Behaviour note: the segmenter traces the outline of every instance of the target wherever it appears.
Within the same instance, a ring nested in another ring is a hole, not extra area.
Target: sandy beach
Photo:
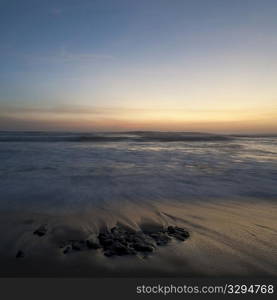
[[[242,203],[238,201],[224,200],[205,203],[189,203],[167,202],[148,205],[129,203],[119,204],[115,207],[100,208],[80,215],[46,215],[18,213],[1,213],[1,267],[0,276],[23,276],[78,277],[143,276],[190,276],[213,276],[264,277],[277,275],[277,226],[276,222],[277,206],[274,202],[252,200]],[[155,251],[145,257],[138,255],[133,255],[106,257],[101,249],[91,249],[64,254],[59,246],[62,241],[70,239],[85,239],[93,234],[96,238],[103,227],[111,228],[116,225],[129,227],[137,231],[143,230],[146,226],[161,227],[165,228],[170,225],[179,226],[189,231],[190,237],[183,242],[175,240],[170,241],[169,245],[157,247]],[[43,236],[34,235],[34,231],[44,223],[47,227],[47,233]],[[24,257],[15,257],[19,250],[24,252]]]

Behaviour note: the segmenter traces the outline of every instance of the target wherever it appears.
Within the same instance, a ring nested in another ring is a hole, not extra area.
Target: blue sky
[[[81,130],[141,129],[218,131],[219,126],[224,132],[276,132],[277,92],[276,82],[277,74],[276,54],[277,50],[277,2],[272,0],[258,1],[197,0],[97,1],[74,0],[60,1],[0,0],[0,129]]]

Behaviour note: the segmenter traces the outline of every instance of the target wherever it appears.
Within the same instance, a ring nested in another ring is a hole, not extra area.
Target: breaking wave
[[[114,133],[110,132],[100,133],[60,133],[38,132],[0,132],[0,142],[125,142],[123,141],[130,142],[178,142],[187,141],[191,142],[196,141],[222,141],[231,140],[232,136],[213,134],[206,133],[184,132],[151,132],[137,131],[135,132],[124,132]]]

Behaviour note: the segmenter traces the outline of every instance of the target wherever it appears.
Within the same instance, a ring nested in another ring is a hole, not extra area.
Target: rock
[[[40,227],[33,232],[34,235],[43,236],[47,233],[47,229],[45,225],[41,225]]]
[[[116,254],[112,251],[110,250],[108,250],[104,252],[104,255],[108,257],[110,257]]]
[[[155,247],[153,239],[149,237],[142,232],[136,232],[130,229],[126,229],[118,226],[112,228],[110,232],[103,232],[98,235],[99,241],[104,250],[104,255],[108,256],[119,255],[133,255],[137,254],[137,251],[144,252],[152,252]]]
[[[98,236],[99,241],[104,250],[104,255],[106,256],[121,255],[125,255],[130,254],[133,252],[129,250],[126,239],[124,237],[124,232],[119,228],[115,228],[115,227],[111,229],[111,232],[100,233]]]
[[[123,255],[128,253],[128,248],[122,244],[118,241],[115,241],[112,245],[111,249],[113,253],[114,252],[117,255]]]
[[[70,244],[70,242],[68,241],[65,241],[61,242],[59,247],[62,248],[64,248]]]
[[[94,239],[92,238],[90,238],[86,240],[70,240],[64,241],[60,244],[60,248],[64,248],[64,254],[66,254],[73,251],[82,251],[90,249],[96,249],[100,248],[100,246],[98,242]]]
[[[160,228],[147,232],[137,231],[127,228],[116,226],[110,230],[105,230],[104,232],[100,232],[97,237],[93,235],[89,236],[86,240],[69,240],[62,243],[60,247],[64,249],[64,255],[73,251],[81,251],[91,249],[97,249],[102,248],[105,256],[110,257],[115,255],[119,256],[128,255],[136,255],[139,253],[146,255],[153,252],[156,248],[156,246],[163,246],[169,243],[172,237],[182,241],[189,237],[189,233],[182,228],[170,226],[166,229]]]
[[[120,227],[114,227],[111,229],[111,233],[114,235],[118,236],[122,236],[126,234],[127,233],[126,229],[124,229]]]
[[[77,241],[72,241],[71,246],[72,246],[72,250],[79,251],[84,250],[86,247],[85,241],[81,240],[75,240]]]
[[[152,245],[146,243],[140,242],[136,242],[134,245],[134,249],[141,252],[153,252],[154,248]]]
[[[21,250],[19,250],[16,255],[16,258],[23,258],[25,255],[23,251]]]
[[[143,241],[154,245],[154,242],[152,238],[148,235],[140,231],[135,233],[134,233],[131,238],[132,242],[141,242]]]
[[[107,247],[111,246],[113,243],[113,236],[111,234],[107,233],[100,233],[98,236],[98,238],[100,243],[104,248]]]
[[[86,250],[87,248],[86,242],[82,240],[69,240],[61,243],[60,248],[64,248],[64,249],[63,253],[66,254],[73,251],[79,251]]]
[[[175,226],[176,227],[170,226],[169,226],[167,230],[168,234],[171,236],[172,236],[177,239],[183,241],[189,237],[189,232],[186,231],[182,228]]]
[[[86,244],[87,248],[92,249],[99,249],[100,247],[99,243],[97,242],[92,238],[86,240]]]
[[[163,246],[168,244],[169,243],[171,239],[166,232],[162,232],[160,231],[156,233],[150,233],[149,236],[153,239],[154,239],[157,245],[159,246]]]
[[[71,246],[66,246],[63,252],[64,254],[68,254],[72,249]]]
[[[155,248],[155,243],[153,239],[147,235],[141,232],[138,232],[138,233],[134,235],[133,242],[133,246],[135,250],[143,252],[153,252],[153,251]]]

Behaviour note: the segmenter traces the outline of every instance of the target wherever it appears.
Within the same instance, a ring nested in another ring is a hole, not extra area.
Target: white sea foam
[[[168,200],[183,201],[196,199],[201,200],[234,198],[277,199],[276,183],[277,179],[277,137],[232,137],[220,136],[198,133],[157,133],[153,132],[109,133],[30,133],[1,133],[0,135],[0,176],[1,180],[0,191],[1,198],[0,209],[22,209],[39,211],[55,211],[85,210],[90,207],[106,205],[107,203],[121,201],[147,202]],[[91,143],[93,139],[98,142]]]

